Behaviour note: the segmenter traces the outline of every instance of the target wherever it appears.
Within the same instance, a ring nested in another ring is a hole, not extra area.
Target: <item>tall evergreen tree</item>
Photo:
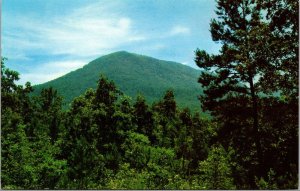
[[[205,189],[236,189],[236,188],[233,183],[231,168],[231,165],[230,156],[225,150],[222,146],[216,146],[212,147],[206,160],[199,162],[199,167],[201,183],[202,183]]]
[[[44,122],[40,122],[46,125],[46,129],[42,129],[42,131],[47,131],[51,139],[51,142],[54,143],[57,139],[61,129],[62,119],[62,110],[61,112],[62,104],[62,98],[58,95],[57,90],[55,90],[51,87],[47,89],[42,89],[41,94],[37,99],[37,105],[38,103],[37,109],[39,110],[38,114],[38,118]]]
[[[144,97],[140,95],[138,95],[136,101],[134,105],[134,120],[137,125],[137,132],[141,133],[147,136],[153,144],[154,138],[152,133],[153,129],[153,122],[154,124],[153,118],[153,114],[149,107],[148,106]]]
[[[289,91],[297,92],[297,88],[294,84],[298,84],[295,80],[298,75],[297,65],[294,58],[298,58],[296,52],[288,53],[288,50],[292,51],[296,49],[298,45],[296,37],[298,28],[295,19],[295,10],[293,10],[291,19],[286,19],[284,24],[275,24],[278,17],[282,17],[282,13],[287,11],[297,4],[290,1],[281,1],[273,6],[273,11],[267,12],[266,7],[272,9],[272,5],[258,0],[242,0],[238,1],[224,0],[218,0],[216,13],[219,18],[211,20],[211,32],[213,40],[222,43],[222,47],[219,55],[210,55],[200,49],[196,51],[196,62],[199,67],[205,69],[199,79],[204,89],[204,95],[200,98],[204,110],[210,111],[220,124],[219,137],[224,140],[225,144],[233,145],[236,149],[240,163],[249,170],[250,184],[255,187],[254,176],[266,176],[268,169],[264,166],[268,162],[265,155],[264,146],[265,138],[262,133],[265,126],[262,121],[261,116],[263,116],[262,109],[266,103],[261,97],[271,97],[276,100],[276,93],[281,93],[285,92],[285,85],[288,86]],[[281,42],[287,45],[281,48]],[[293,44],[288,46],[287,41]],[[269,79],[275,79],[271,83]],[[292,72],[292,77],[288,76]],[[251,166],[256,166],[253,170]]]
[[[167,90],[162,100],[161,100],[157,103],[153,104],[154,118],[155,123],[154,132],[153,132],[155,137],[156,137],[157,144],[164,147],[174,147],[174,138],[176,137],[177,131],[176,123],[178,118],[176,114],[177,110],[175,98],[174,94],[172,90]]]
[[[71,105],[70,111],[68,111],[67,116],[65,123],[67,130],[62,148],[65,152],[64,151],[64,156],[67,160],[68,164],[68,177],[66,186],[70,189],[75,189],[84,188],[88,189],[90,184],[94,182],[100,183],[102,181],[104,174],[105,166],[103,152],[98,147],[101,137],[99,137],[98,130],[97,122],[95,117],[97,116],[97,110],[93,109],[93,101],[95,97],[95,91],[91,89],[88,89],[85,94],[74,99]]]
[[[98,82],[97,88],[95,93],[95,97],[93,99],[93,109],[95,113],[94,117],[97,127],[97,136],[99,140],[97,142],[97,147],[100,151],[106,155],[106,162],[110,169],[118,169],[118,161],[120,158],[119,152],[120,150],[120,137],[118,133],[117,118],[116,120],[117,114],[117,106],[116,102],[121,94],[123,93],[115,86],[114,82],[108,80],[105,76],[101,75],[101,76]]]

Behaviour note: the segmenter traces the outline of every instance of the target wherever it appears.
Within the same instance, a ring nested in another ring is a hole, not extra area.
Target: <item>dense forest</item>
[[[199,85],[204,89],[199,99],[202,109],[211,116],[206,119],[202,113],[191,112],[189,108],[178,108],[173,91],[168,89],[160,100],[150,105],[142,95],[131,98],[120,91],[115,83],[104,76],[100,76],[95,89],[89,89],[83,94],[75,98],[68,109],[62,109],[63,98],[52,87],[43,89],[39,95],[32,95],[33,88],[28,81],[24,86],[16,84],[20,74],[5,67],[5,58],[1,61],[1,189],[190,189],[298,189],[298,183],[298,49],[298,32],[299,28],[298,13],[298,2],[293,0],[217,0],[216,19],[211,19],[211,32],[213,40],[222,44],[220,54],[212,55],[202,50],[195,50],[195,62],[203,71],[199,77]]]

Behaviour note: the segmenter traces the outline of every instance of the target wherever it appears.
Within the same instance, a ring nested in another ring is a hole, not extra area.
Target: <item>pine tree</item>
[[[141,133],[145,135],[149,138],[152,143],[154,142],[154,138],[152,133],[153,127],[153,122],[154,124],[153,118],[153,114],[149,107],[148,106],[144,97],[140,95],[138,95],[135,103],[133,107],[134,107],[134,120],[137,125],[137,132]]]
[[[97,116],[99,111],[93,108],[93,101],[95,97],[95,91],[91,89],[88,89],[85,94],[74,99],[71,105],[70,111],[68,111],[67,115],[67,119],[65,120],[65,124],[67,131],[65,134],[64,143],[62,146],[64,157],[66,158],[68,165],[68,176],[66,181],[67,183],[65,186],[70,189],[82,189],[84,188],[89,189],[90,184],[95,182],[102,183],[104,175],[105,167],[104,156],[104,152],[98,148],[99,142],[102,141],[98,133],[97,119],[94,117]]]
[[[298,2],[286,0],[276,1],[244,0],[237,1],[225,0],[218,0],[216,13],[219,18],[211,20],[211,33],[214,41],[222,43],[222,47],[219,55],[210,55],[201,50],[197,50],[195,60],[199,67],[204,69],[199,79],[204,89],[204,95],[200,98],[204,110],[209,111],[219,123],[221,127],[218,131],[219,140],[223,140],[223,144],[228,146],[232,145],[236,150],[240,164],[249,170],[248,175],[250,184],[255,188],[255,175],[266,177],[269,168],[267,166],[269,162],[267,158],[267,150],[271,147],[267,143],[270,139],[275,142],[276,136],[267,137],[266,132],[273,131],[266,119],[265,108],[277,109],[270,103],[275,103],[282,99],[291,100],[286,102],[294,108],[296,104],[298,88],[297,82],[298,74],[298,66],[297,62],[298,58],[298,41],[298,19],[296,19]],[[296,112],[293,108],[290,112],[297,116]],[[283,152],[276,149],[276,153]],[[286,13],[290,16],[286,18]],[[282,102],[283,109],[285,104]],[[277,121],[273,119],[270,121]],[[277,129],[275,131],[281,131]]]
[[[230,155],[226,153],[225,149],[221,146],[216,146],[218,147],[211,147],[208,157],[206,160],[199,162],[200,180],[201,184],[203,184],[205,190],[206,189],[234,189],[236,188],[233,182],[232,174],[231,169],[230,162]]]
[[[177,130],[176,123],[178,118],[176,114],[177,114],[177,110],[176,103],[173,91],[171,90],[167,90],[162,100],[161,100],[157,103],[153,104],[154,118],[155,123],[154,127],[154,131],[153,133],[156,138],[156,141],[158,145],[165,147],[174,147],[174,139],[177,135]]]

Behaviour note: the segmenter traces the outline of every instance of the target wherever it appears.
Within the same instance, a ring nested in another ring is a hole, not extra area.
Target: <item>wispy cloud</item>
[[[18,81],[18,84],[26,84],[24,83],[29,82],[33,85],[40,84],[57,78],[65,74],[63,73],[45,73],[47,74],[41,73],[25,73],[20,75],[20,81]]]
[[[33,84],[37,84],[46,82],[59,77],[66,74],[71,71],[73,71],[84,66],[87,62],[84,60],[67,60],[63,61],[57,61],[45,63],[43,63],[33,68],[28,72],[20,75],[21,79],[19,83],[22,84],[26,83],[26,81],[30,81]]]
[[[172,35],[186,35],[190,34],[190,29],[188,27],[177,25],[179,26],[175,26],[171,29],[170,34],[170,35],[174,36]]]
[[[60,16],[55,16],[47,22],[34,17],[29,17],[18,15],[13,16],[13,22],[6,23],[6,29],[3,35],[3,43],[2,48],[11,54],[6,55],[7,57],[20,60],[29,59],[26,55],[35,54],[42,54],[48,57],[59,55],[64,55],[70,60],[56,61],[54,57],[53,62],[43,63],[39,63],[32,69],[21,73],[21,80],[19,83],[23,84],[26,81],[30,81],[34,84],[41,83],[51,80],[83,66],[88,63],[89,59],[108,53],[117,48],[131,43],[145,40],[145,37],[137,31],[133,29],[133,20],[128,17],[120,15],[111,9],[116,8],[115,4],[107,2],[108,3],[97,3],[79,8],[66,15]]]
[[[107,9],[101,4],[96,4],[78,9],[67,15],[59,17],[55,17],[48,22],[40,21],[38,19],[22,17],[16,19],[18,23],[14,23],[14,27],[17,27],[17,30],[11,30],[9,34],[4,34],[4,47],[8,49],[13,49],[19,51],[17,52],[31,51],[35,49],[44,50],[46,54],[52,55],[59,54],[79,55],[84,54],[85,56],[94,55],[110,50],[123,44],[144,40],[145,38],[131,27],[133,22],[131,18],[121,16],[117,14],[107,13]]]

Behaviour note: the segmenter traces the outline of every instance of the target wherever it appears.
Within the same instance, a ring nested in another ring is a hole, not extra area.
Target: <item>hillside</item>
[[[159,100],[167,89],[173,89],[177,102],[180,107],[189,107],[193,110],[200,110],[200,105],[197,97],[201,92],[201,88],[197,81],[200,71],[194,69],[190,67],[174,62],[160,60],[153,58],[136,54],[120,51],[99,58],[92,61],[83,67],[56,79],[39,85],[34,86],[35,94],[40,92],[42,88],[50,87],[54,87],[64,98],[65,103],[69,103],[76,97],[83,93],[89,88],[95,88],[100,75],[103,74],[109,79],[114,81],[117,86],[121,91],[135,99],[136,95],[140,93],[144,95],[149,103]]]

